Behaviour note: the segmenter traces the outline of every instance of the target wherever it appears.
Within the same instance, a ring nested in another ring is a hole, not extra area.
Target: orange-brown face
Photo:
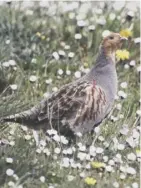
[[[121,48],[122,43],[124,40],[128,40],[124,37],[121,37],[119,33],[110,33],[109,35],[104,38],[102,42],[102,46],[103,46],[105,50],[114,52],[115,51],[120,48]]]

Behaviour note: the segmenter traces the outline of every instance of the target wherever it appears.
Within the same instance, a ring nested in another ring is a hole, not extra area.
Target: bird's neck
[[[102,46],[100,46],[99,52],[96,62],[98,64],[104,64],[102,65],[109,63],[111,63],[115,65],[115,51],[114,51],[109,48],[105,48]]]

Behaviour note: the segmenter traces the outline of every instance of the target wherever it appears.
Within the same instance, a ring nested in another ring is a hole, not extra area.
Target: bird
[[[123,37],[118,33],[111,32],[103,38],[101,43],[99,49],[98,55],[95,64],[91,68],[89,72],[80,78],[69,83],[61,87],[57,92],[53,92],[50,97],[42,99],[38,104],[34,106],[30,109],[13,115],[6,116],[1,118],[1,122],[13,122],[21,124],[35,130],[39,130],[41,129],[45,131],[49,129],[54,129],[67,136],[74,135],[78,133],[84,134],[90,132],[104,120],[110,112],[113,106],[115,98],[117,92],[117,88],[118,82],[116,68],[116,61],[115,54],[117,49],[121,48],[123,41],[128,40],[124,37]]]

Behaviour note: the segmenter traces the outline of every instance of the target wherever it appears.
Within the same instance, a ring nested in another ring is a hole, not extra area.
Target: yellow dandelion
[[[45,36],[43,34],[41,37],[42,40],[45,40]]]
[[[88,67],[88,63],[84,63],[84,66],[85,68]]]
[[[141,150],[140,149],[136,149],[136,153],[137,157],[141,157]]]
[[[95,181],[97,180],[91,177],[86,177],[84,181],[87,185],[95,185],[97,181]]]
[[[91,162],[91,166],[94,168],[98,169],[99,168],[104,168],[105,167],[105,163],[94,161],[95,162]]]
[[[129,59],[129,54],[130,56],[129,50],[128,52],[125,48],[124,50],[117,50],[116,52],[116,56],[118,60],[124,60]]]
[[[41,37],[41,33],[39,31],[38,33],[37,31],[36,36]]]
[[[129,38],[127,37],[132,37],[132,33],[133,34],[131,30],[129,29],[123,29],[125,30],[121,30],[120,33],[121,36],[124,37]]]

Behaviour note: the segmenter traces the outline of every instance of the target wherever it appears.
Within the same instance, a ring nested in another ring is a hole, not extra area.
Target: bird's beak
[[[125,37],[121,37],[120,40],[122,41],[126,41],[129,40]]]

